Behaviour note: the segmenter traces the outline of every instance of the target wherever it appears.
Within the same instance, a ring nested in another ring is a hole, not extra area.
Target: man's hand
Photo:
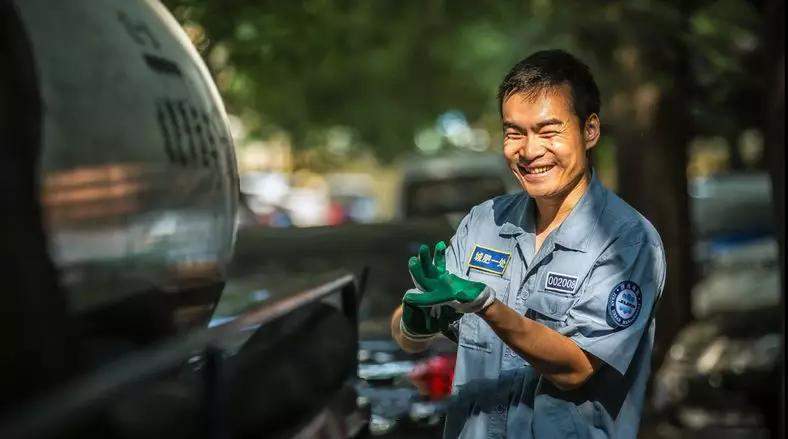
[[[441,331],[447,330],[449,325],[461,317],[461,315],[449,307],[445,306],[441,307],[429,308],[417,307],[403,301],[403,308],[402,317],[400,321],[400,329],[402,336],[413,341],[426,341],[431,339],[438,335]]]
[[[434,338],[438,333],[447,329],[449,325],[462,316],[452,308],[445,305],[438,305],[422,307],[414,305],[403,300],[403,310],[400,325],[402,336],[413,341],[424,341]],[[441,241],[436,247],[435,260],[430,260],[429,249],[424,244],[420,248],[418,258],[430,272],[418,281],[411,275],[416,287],[421,289],[426,279],[437,279],[438,275],[445,272],[445,244]],[[422,294],[418,289],[411,289],[406,292],[405,296],[411,293]]]
[[[435,245],[435,255],[433,261],[429,256],[429,248],[425,245],[421,245],[418,257],[412,257],[409,261],[409,271],[418,290],[408,290],[403,299],[403,304],[408,304],[416,307],[433,309],[448,306],[461,313],[474,313],[483,310],[494,301],[494,292],[485,284],[460,278],[446,271],[445,266],[445,257],[446,245],[442,241]]]

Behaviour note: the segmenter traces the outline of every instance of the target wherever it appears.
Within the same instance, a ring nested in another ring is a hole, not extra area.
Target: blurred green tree
[[[254,135],[263,136],[272,129],[284,129],[292,136],[296,147],[317,146],[325,139],[325,132],[338,125],[352,130],[355,142],[372,150],[384,160],[413,150],[413,133],[433,124],[438,115],[453,108],[462,111],[469,121],[499,132],[494,96],[497,83],[512,64],[529,53],[542,48],[559,47],[573,51],[590,64],[598,77],[608,109],[620,101],[613,99],[623,83],[645,85],[640,94],[644,100],[652,88],[671,84],[675,72],[648,65],[679,57],[692,69],[691,86],[695,92],[686,103],[697,134],[718,134],[728,130],[724,137],[734,139],[743,127],[754,127],[758,111],[740,111],[740,107],[756,108],[759,101],[759,76],[750,74],[759,43],[760,14],[749,1],[735,0],[696,2],[632,0],[607,2],[593,5],[578,1],[455,1],[431,0],[426,2],[314,0],[298,2],[252,1],[164,0],[179,20],[190,30],[216,78],[231,111],[242,116]],[[628,123],[617,119],[622,110],[605,116],[609,125]],[[678,57],[673,40],[686,47],[684,56]]]

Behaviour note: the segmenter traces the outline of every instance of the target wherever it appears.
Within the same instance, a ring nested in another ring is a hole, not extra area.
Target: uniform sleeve
[[[465,278],[465,268],[464,266],[467,261],[467,240],[469,224],[473,214],[473,208],[461,221],[454,235],[450,241],[446,251],[446,267],[447,271],[457,276]]]
[[[597,260],[578,298],[568,312],[567,324],[561,332],[575,341],[580,348],[592,354],[624,375],[644,333],[649,326],[654,308],[661,294],[665,277],[665,261],[661,243],[652,242],[642,234],[628,233],[612,244]]]
[[[468,232],[468,226],[473,213],[473,208],[461,221],[455,233],[452,237],[446,251],[446,267],[447,271],[457,276],[465,278],[464,269],[464,263],[467,261],[466,256],[466,244]],[[449,325],[448,329],[441,332],[448,338],[456,343],[459,338],[459,320],[458,320]]]

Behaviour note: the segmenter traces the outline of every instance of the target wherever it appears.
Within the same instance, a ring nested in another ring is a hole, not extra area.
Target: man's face
[[[583,134],[583,127],[573,109],[571,101],[571,91],[567,85],[542,91],[533,96],[520,93],[512,95],[502,103],[502,118],[504,134],[504,142],[503,151],[510,168],[524,190],[532,197],[544,199],[562,197],[574,188],[583,176],[588,166],[586,149],[592,147],[595,142],[585,142]]]

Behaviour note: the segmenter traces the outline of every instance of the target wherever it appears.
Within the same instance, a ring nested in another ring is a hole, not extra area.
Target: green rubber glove
[[[403,312],[400,324],[400,329],[403,337],[416,341],[424,341],[432,339],[442,331],[447,330],[450,324],[459,319],[462,316],[449,306],[435,307],[437,312],[433,313],[432,308],[426,307],[417,307],[403,301]]]
[[[403,298],[403,302],[418,307],[450,306],[459,313],[473,313],[481,311],[491,304],[495,298],[494,291],[484,283],[467,280],[446,271],[445,266],[445,243],[439,242],[435,247],[435,257],[431,261],[429,257],[429,249],[424,244],[420,248],[418,257],[412,257],[409,261],[409,271],[418,289],[417,291],[409,290]]]
[[[420,341],[428,340],[436,336],[442,331],[447,330],[450,325],[462,316],[448,305],[441,305],[422,307],[418,307],[403,301],[403,313],[400,323],[401,334],[408,339]],[[430,267],[428,269],[432,278],[437,278],[439,266],[445,273],[445,244],[442,242],[436,245],[435,261],[430,260],[429,250],[427,246],[422,245],[419,250],[419,260],[424,262],[425,267]],[[417,289],[411,289],[405,293],[422,293]],[[417,288],[422,286],[413,279]]]

